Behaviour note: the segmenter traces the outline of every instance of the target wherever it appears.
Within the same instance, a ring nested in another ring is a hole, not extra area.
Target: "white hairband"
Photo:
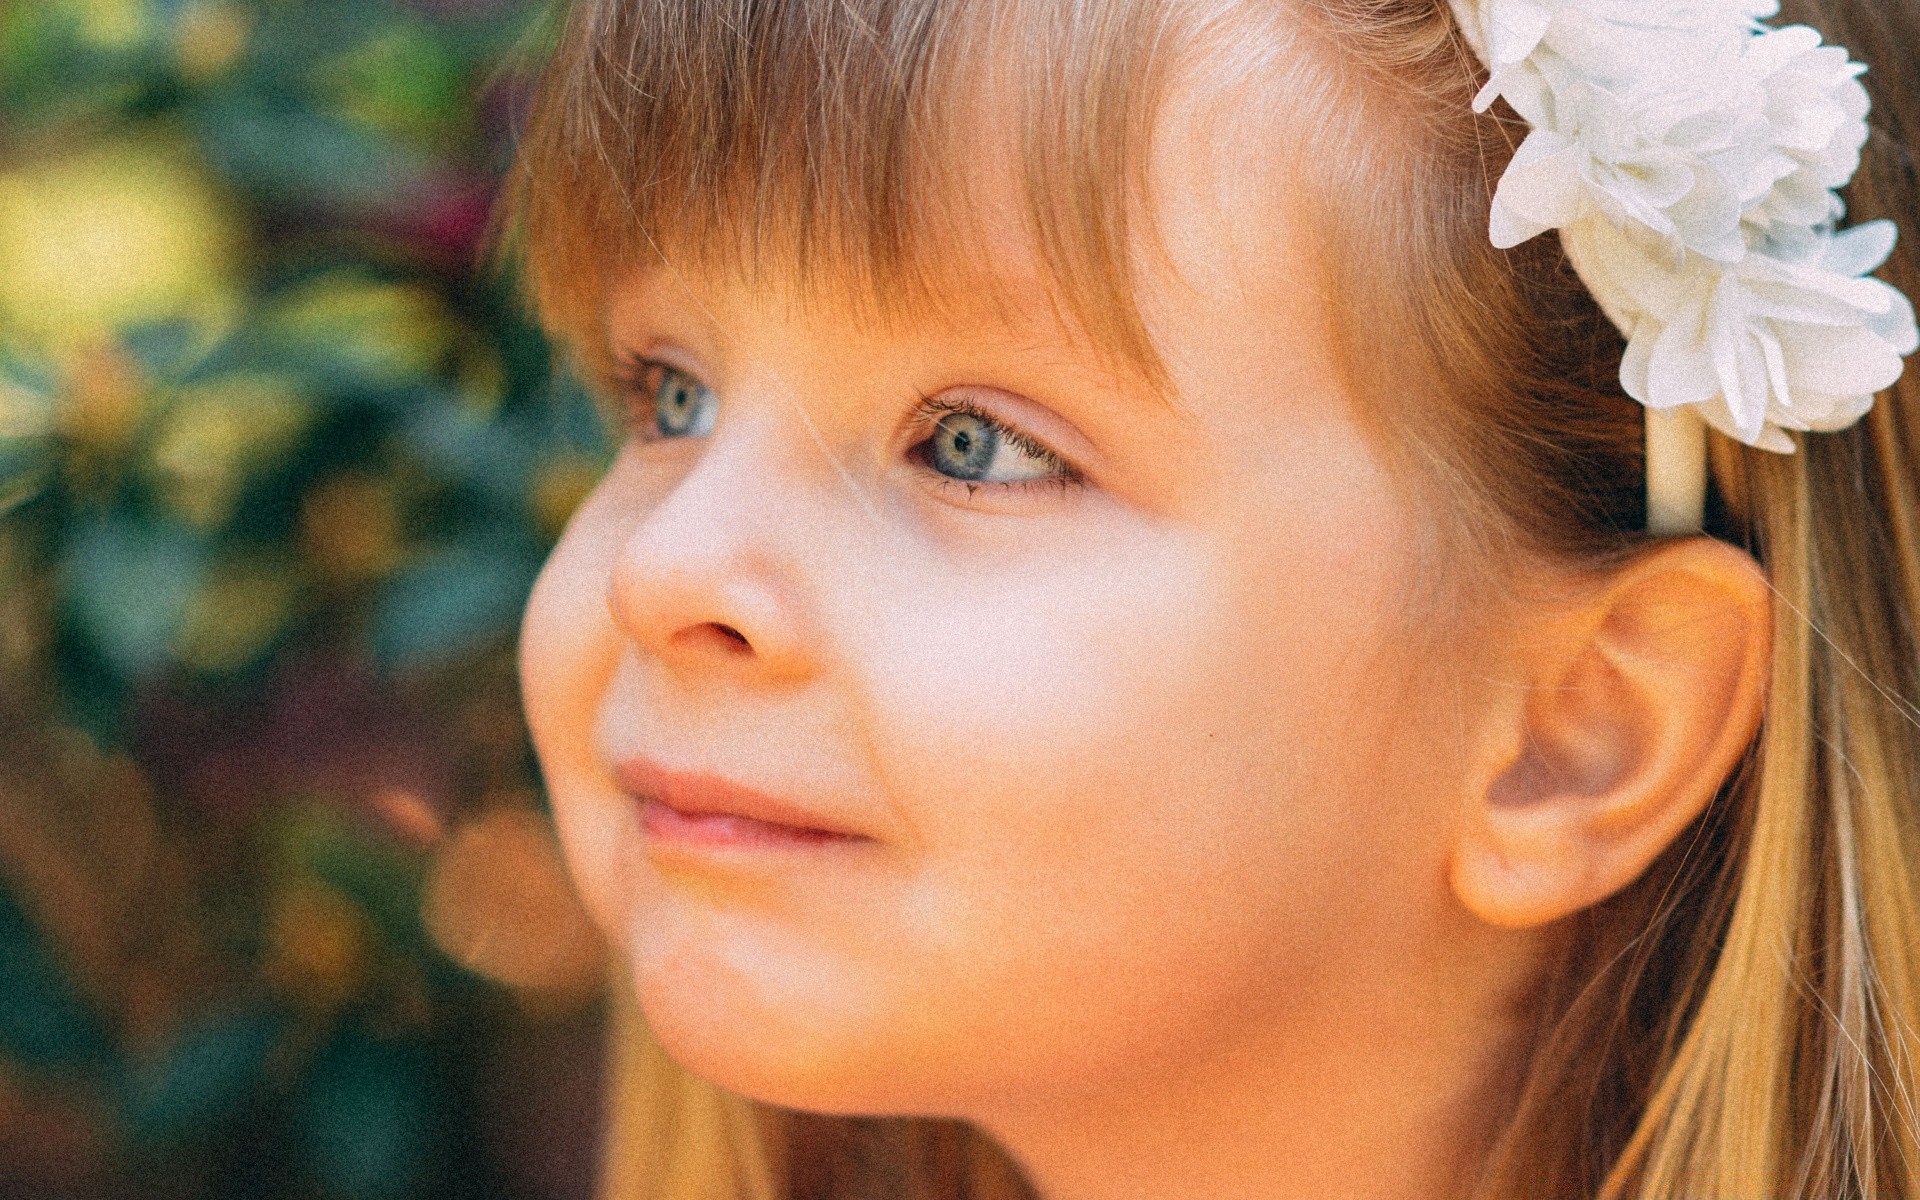
[[[1503,249],[1557,228],[1570,262],[1627,342],[1620,378],[1625,392],[1647,408],[1648,529],[1656,533],[1693,532],[1701,528],[1707,480],[1705,424],[1750,446],[1791,453],[1787,430],[1836,430],[1853,424],[1901,374],[1903,357],[1920,347],[1913,306],[1899,290],[1867,276],[1892,253],[1896,229],[1884,219],[1837,232],[1844,207],[1836,193],[1858,170],[1870,100],[1857,78],[1866,69],[1805,25],[1774,29],[1760,23],[1778,12],[1774,0],[1449,0],[1462,30],[1490,73],[1474,110],[1503,97],[1532,128],[1499,183],[1492,205],[1491,241]]]

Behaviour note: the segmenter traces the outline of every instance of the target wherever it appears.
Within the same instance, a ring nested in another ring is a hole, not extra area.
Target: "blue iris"
[[[960,480],[984,480],[1000,447],[1000,432],[994,424],[970,413],[955,412],[946,414],[937,424],[932,434],[927,452],[927,463],[940,472]]]
[[[670,367],[663,367],[654,394],[654,418],[657,431],[661,437],[681,437],[704,436],[712,431],[717,410],[717,399],[709,388],[692,377]]]

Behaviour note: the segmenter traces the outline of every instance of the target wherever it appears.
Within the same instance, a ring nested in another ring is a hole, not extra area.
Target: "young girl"
[[[1919,225],[1920,7],[1909,0],[1810,0],[1775,18],[1765,0],[575,0],[539,91],[512,202],[537,310],[625,414],[626,444],[555,550],[527,613],[522,658],[527,708],[571,866],[638,999],[618,1082],[610,1197],[1491,1198],[1510,1200],[1920,1197],[1920,389],[1910,371]]]

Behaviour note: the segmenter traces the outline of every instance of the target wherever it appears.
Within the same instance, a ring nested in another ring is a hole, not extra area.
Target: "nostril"
[[[680,651],[724,655],[752,654],[752,645],[748,638],[732,626],[716,622],[706,622],[682,627],[670,637],[670,644]]]
[[[752,654],[752,646],[748,638],[732,626],[716,622],[705,622],[695,625],[685,626],[672,635],[670,643],[681,651],[728,655]]]

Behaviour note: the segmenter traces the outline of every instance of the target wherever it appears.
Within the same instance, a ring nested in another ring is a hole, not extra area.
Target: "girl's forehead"
[[[954,171],[950,192],[917,216],[909,253],[882,272],[864,255],[843,253],[829,243],[807,252],[780,240],[717,246],[662,229],[645,261],[611,281],[608,312],[615,329],[662,307],[716,330],[766,318],[896,337],[949,336],[988,329],[1003,337],[1071,344],[1151,380],[1158,370],[1113,337],[1100,305],[1119,300],[1137,313],[1156,359],[1165,311],[1196,292],[1227,300],[1250,321],[1271,317],[1275,299],[1289,300],[1287,319],[1296,325],[1308,317],[1300,302],[1323,292],[1316,274],[1322,261],[1307,189],[1302,187],[1288,123],[1263,99],[1190,71],[1174,81],[1157,110],[1139,190],[1109,228],[1111,260],[1100,261],[1034,212],[1037,205],[1073,205],[1076,197],[1035,195],[1036,181],[1023,177],[1016,138],[997,120],[954,147],[972,166]]]
[[[536,115],[526,147],[529,273],[556,325],[579,343],[620,272],[608,265],[665,262],[687,275],[775,284],[814,303],[829,299],[880,323],[978,319],[983,304],[1032,314],[1036,290],[1095,341],[1154,375],[1156,354],[1139,308],[1172,265],[1240,263],[1240,284],[1273,276],[1273,268],[1250,265],[1250,250],[1269,255],[1280,206],[1247,202],[1255,191],[1277,200],[1275,153],[1297,138],[1299,108],[1276,97],[1298,73],[1273,68],[1290,53],[1281,23],[1243,20],[1251,5],[1109,0],[1096,22],[1035,6],[956,3],[924,7],[928,28],[839,30],[833,12],[856,6],[803,6],[798,27],[699,32],[699,21],[656,30],[644,26],[651,4],[606,5],[607,23],[583,23],[580,46],[560,52],[549,120]],[[745,47],[754,62],[717,53],[722,45]],[[1022,8],[996,23],[982,12]],[[1205,287],[1236,273],[1211,269]]]
[[[1007,238],[1000,246],[960,242],[925,265],[912,290],[876,290],[853,269],[836,276],[828,263],[816,263],[808,274],[791,262],[763,261],[754,269],[720,260],[664,261],[625,273],[608,291],[607,330],[615,356],[644,354],[647,339],[664,335],[723,353],[760,353],[774,359],[920,351],[929,357],[980,360],[1045,358],[1098,373],[1109,387],[1180,405],[1178,382],[1165,368],[1254,340],[1297,336],[1322,321],[1318,288],[1306,279],[1315,255],[1285,249],[1298,234],[1285,219],[1284,208],[1252,188],[1204,181],[1164,197],[1152,241],[1136,232],[1128,299],[1138,312],[1155,358],[1147,365],[1107,339],[1081,315],[1086,306],[1028,238]]]

